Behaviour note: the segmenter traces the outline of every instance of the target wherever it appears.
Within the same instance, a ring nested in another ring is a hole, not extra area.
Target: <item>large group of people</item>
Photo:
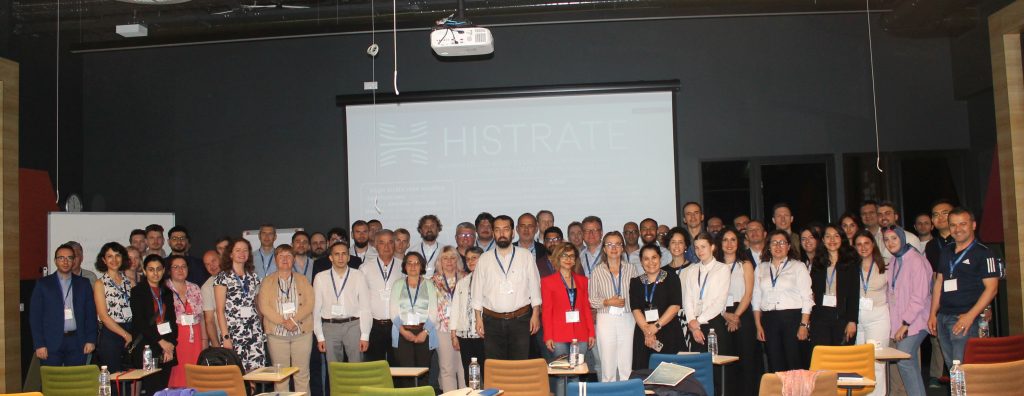
[[[917,351],[930,333],[936,340],[934,353],[947,364],[962,357],[966,338],[978,335],[978,317],[992,301],[1002,269],[992,252],[976,239],[974,214],[941,199],[909,229],[900,228],[894,204],[869,200],[834,224],[811,223],[794,231],[794,215],[787,204],[775,205],[769,222],[738,215],[729,226],[716,216],[706,220],[699,203],[683,204],[683,225],[669,228],[649,218],[606,233],[601,219],[593,215],[557,228],[553,212],[525,213],[516,218],[486,213],[455,226],[455,246],[442,246],[437,240],[443,225],[436,215],[424,215],[415,226],[422,242],[411,247],[409,230],[385,228],[379,221],[355,221],[348,230],[337,228],[325,233],[296,231],[288,244],[274,245],[277,235],[274,225],[261,225],[257,248],[244,239],[223,237],[200,258],[190,255],[189,230],[179,225],[167,231],[170,253],[164,250],[164,230],[156,224],[130,233],[128,246],[109,241],[95,256],[98,276],[82,267],[82,248],[72,241],[54,251],[55,273],[41,278],[33,292],[29,314],[35,353],[43,365],[83,365],[89,355],[116,372],[142,363],[122,359],[127,345],[148,345],[163,371],[144,380],[144,394],[185,384],[184,364],[195,364],[201,351],[212,346],[233,349],[247,371],[271,364],[300,368],[293,381],[278,383],[275,390],[328,394],[325,362],[387,360],[391,366],[433,367],[431,375],[442,392],[466,386],[470,359],[557,359],[575,342],[600,381],[626,380],[635,369],[647,369],[652,353],[708,352],[710,335],[714,333],[720,354],[740,356],[730,368],[730,394],[756,395],[761,373],[808,368],[814,345],[889,344],[913,356],[897,364],[908,395],[926,394]],[[886,383],[880,381],[874,391],[884,394]]]

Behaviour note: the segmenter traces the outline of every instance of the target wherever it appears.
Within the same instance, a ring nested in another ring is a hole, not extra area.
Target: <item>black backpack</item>
[[[241,361],[235,350],[221,347],[211,347],[202,351],[199,356],[197,362],[198,365],[213,366],[228,366],[233,365],[238,367],[242,375],[246,374]],[[247,385],[246,390],[247,395],[251,394],[251,390]]]

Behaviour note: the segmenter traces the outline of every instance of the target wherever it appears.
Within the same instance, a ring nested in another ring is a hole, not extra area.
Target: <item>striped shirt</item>
[[[603,305],[604,300],[616,295],[615,290],[617,277],[613,277],[607,263],[601,263],[596,267],[591,275],[589,283],[589,299],[592,308],[596,309],[596,313],[609,313],[609,307]],[[641,275],[634,266],[626,262],[620,262],[621,289],[618,295],[625,300],[625,312],[631,312],[629,304],[629,287],[630,279]]]

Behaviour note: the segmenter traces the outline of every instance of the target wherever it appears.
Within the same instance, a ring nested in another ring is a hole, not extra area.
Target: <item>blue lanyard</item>
[[[699,299],[702,300],[703,298],[704,293],[706,284],[709,278],[710,278],[710,274],[711,270],[709,268],[709,276],[703,278],[703,282],[701,282],[702,274],[702,268],[698,268],[698,274],[697,283],[700,289],[699,294]]]
[[[311,259],[307,256],[305,264],[302,271],[298,271],[293,262],[293,272],[301,273],[304,276],[306,276],[308,271],[310,267],[310,263]]]
[[[831,273],[827,277],[827,287],[825,293],[827,296],[828,292],[828,291],[832,289],[832,285],[834,282],[837,266],[833,266],[833,269]]]
[[[513,247],[508,270],[506,270],[500,258],[496,249],[494,251],[494,255],[501,270],[507,280],[508,273],[511,269],[511,267],[514,261],[515,251]]]
[[[158,307],[158,313],[159,323],[162,323],[164,320],[164,305],[161,298],[154,292],[152,287],[148,287],[154,300]]]
[[[408,278],[405,283],[405,286],[410,303],[410,311],[415,312],[416,301],[418,300],[419,290],[422,286],[419,282],[416,288],[415,296],[410,291]],[[422,279],[419,281],[422,282]]]
[[[184,300],[180,297],[180,295],[175,288],[174,289],[173,283],[168,283],[168,287],[172,292],[184,309],[186,308],[186,304]],[[187,285],[186,287],[186,294],[187,292]],[[172,282],[169,279],[168,282]]]
[[[68,287],[63,300],[63,304],[65,308],[68,308],[68,304],[67,301],[72,291],[72,278],[71,280],[69,275]],[[58,280],[60,283],[60,279],[58,274]]]
[[[890,286],[893,292],[896,288],[896,283],[902,269],[903,265],[902,257],[898,257],[896,260],[896,269],[893,275],[893,278]]]
[[[593,268],[599,261],[602,253],[600,249],[594,258],[591,262],[589,250],[584,249],[584,253],[586,262],[586,272],[588,276],[593,272]]]
[[[435,243],[435,248],[427,259],[424,265],[424,266],[428,264],[433,260],[434,256],[437,252],[439,249],[439,245],[438,247]],[[425,244],[421,242],[421,252],[424,257],[426,257],[425,248]]]
[[[616,296],[621,296],[621,289],[622,273],[624,269],[622,265],[620,263],[618,274],[618,276],[613,284],[615,295]],[[609,273],[610,275],[610,270]]]
[[[236,274],[232,273],[238,281],[242,284],[243,292],[245,297],[249,297],[250,290],[249,287],[249,280],[248,276],[241,277]]]
[[[559,278],[562,282],[565,287],[568,296],[570,308],[570,311],[575,311],[576,300],[577,292],[575,285],[574,277],[570,274],[570,283],[566,283],[561,273],[558,273]]]
[[[331,276],[332,284],[332,288],[334,292],[336,297],[336,301],[340,300],[340,297],[344,290],[347,284],[349,277],[351,269],[347,268],[343,282],[340,291],[337,287],[335,279],[335,274],[333,269],[331,269],[332,273]]]
[[[955,269],[964,258],[969,251],[977,244],[977,240],[974,240],[954,261],[949,262],[949,278],[953,278],[954,273]]]
[[[393,260],[392,258],[392,264],[389,264],[389,268],[386,277],[385,275],[382,263],[377,256],[377,262],[380,273],[385,285],[385,289],[388,289],[387,284],[394,269]]]
[[[648,279],[645,274],[644,283],[644,296],[649,308],[652,307],[653,296],[657,286],[658,282],[654,282],[653,284],[649,283]]]
[[[773,290],[776,287],[777,281],[788,265],[789,260],[787,259],[780,268],[779,274],[775,274],[772,269],[772,265],[770,261],[768,264],[770,274],[770,278]]]
[[[262,249],[258,249],[257,251],[260,256],[262,264],[264,271],[264,275],[268,272],[271,261],[272,263],[274,258],[273,254],[271,254],[269,262],[266,258],[262,252]]]
[[[280,278],[278,280],[278,285],[280,293],[285,296],[286,300],[290,300],[290,295],[294,285],[294,281],[295,277],[293,276],[289,277],[289,283],[286,289],[281,287]],[[333,276],[332,279],[333,282]]]
[[[482,248],[485,252],[488,251],[489,251],[493,248],[494,242],[495,242],[493,238],[492,239],[486,248]],[[477,247],[481,247],[478,240],[475,244]]]
[[[454,295],[454,287],[449,287],[449,282],[448,284],[447,278],[443,271],[441,271],[441,275],[443,280],[443,285],[446,292],[448,296],[449,300],[452,300]],[[456,271],[455,278],[454,276],[457,285],[458,280],[457,273]]]
[[[862,270],[858,270],[862,283],[862,288],[865,294],[868,292],[870,278],[874,267],[875,263],[876,262],[872,261],[869,267],[866,279]]]

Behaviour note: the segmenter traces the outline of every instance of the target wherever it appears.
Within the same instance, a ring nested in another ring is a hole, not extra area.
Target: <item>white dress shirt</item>
[[[684,271],[681,280],[681,284],[683,296],[683,306],[687,323],[695,319],[701,324],[706,324],[724,311],[728,295],[730,278],[729,267],[713,259],[708,263],[693,264]]]
[[[495,312],[504,313],[512,312],[526,305],[540,306],[542,302],[540,286],[540,278],[534,256],[529,250],[518,247],[512,246],[507,256],[501,256],[497,248],[480,256],[475,272],[475,280],[473,284],[473,293],[472,304],[474,310],[481,310],[485,308]]]
[[[734,262],[736,263],[726,265],[730,268],[730,281],[726,305],[730,306],[740,302],[743,298],[746,291],[744,272],[744,266],[743,262]]]
[[[368,289],[364,274],[358,270],[346,267],[344,275],[339,276],[337,270],[333,268],[319,273],[314,278],[313,286],[315,299],[313,313],[313,329],[318,341],[324,341],[323,327],[321,319],[343,319],[351,317],[359,317],[360,340],[368,341],[372,323],[370,308],[371,302],[375,299]],[[343,314],[337,315],[332,313],[332,305],[341,305]]]
[[[411,248],[411,251],[418,252],[424,256],[426,263],[423,276],[428,280],[433,276],[437,260],[439,258],[442,245],[435,241],[432,245],[422,242]]]
[[[755,283],[752,300],[752,306],[755,311],[766,311],[796,309],[800,309],[803,314],[810,314],[811,309],[814,305],[811,286],[811,280],[806,265],[798,260],[786,260],[777,270],[770,261],[765,261],[755,269]],[[772,279],[773,275],[777,278],[773,286]]]
[[[357,253],[354,244],[352,248],[350,254],[360,258],[364,264],[365,263],[370,262],[377,258],[379,255],[376,249],[372,246],[367,246],[366,250],[362,253]]]
[[[365,262],[361,265],[358,271],[362,272],[364,278],[371,297],[370,308],[373,319],[382,320],[387,320],[391,319],[389,311],[389,301],[391,297],[392,287],[396,280],[403,277],[399,260],[393,256],[389,263],[382,262],[378,257],[373,257],[371,261]]]

